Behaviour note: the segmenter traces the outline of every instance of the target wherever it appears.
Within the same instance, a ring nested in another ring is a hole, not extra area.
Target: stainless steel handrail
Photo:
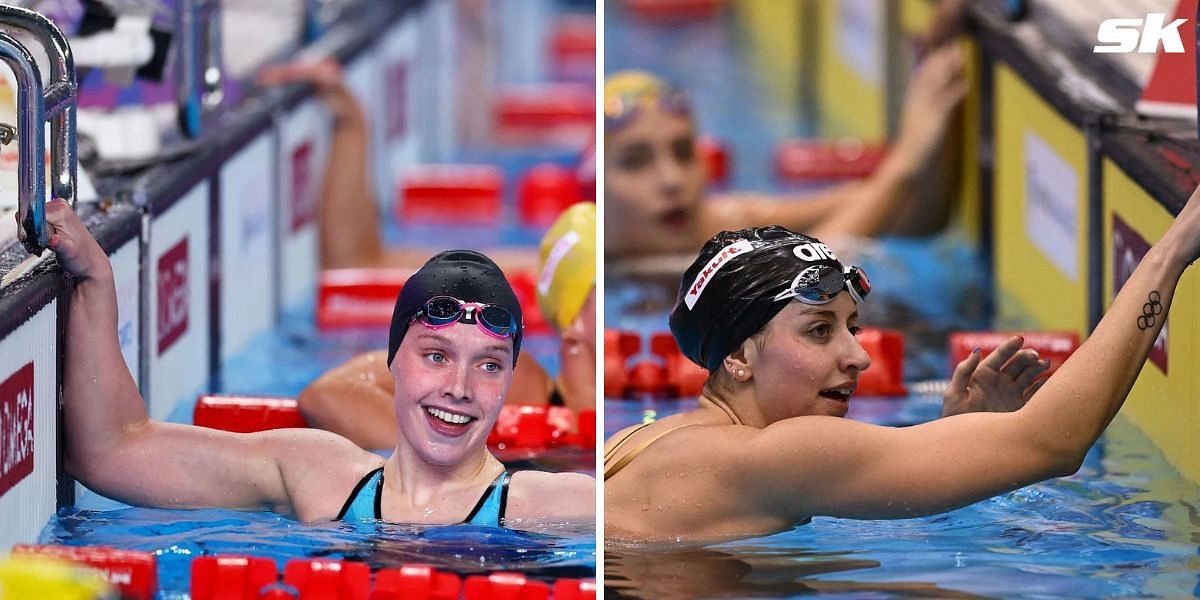
[[[184,134],[193,139],[201,134],[203,115],[220,105],[223,98],[223,74],[221,49],[220,3],[216,0],[183,0],[179,3],[177,12],[179,76],[178,86],[179,120]],[[197,64],[203,42],[204,46],[204,64],[202,68]]]
[[[18,153],[18,203],[19,239],[30,253],[39,255],[48,242],[49,234],[45,219],[46,183],[44,163],[45,151],[44,126],[48,115],[51,120],[51,165],[54,173],[50,185],[53,196],[75,204],[77,170],[75,112],[77,88],[73,57],[65,36],[49,19],[33,11],[8,5],[0,5],[0,57],[13,71],[18,83],[17,131]],[[35,59],[26,47],[9,34],[17,32],[24,33],[38,42],[49,59],[51,78],[44,84]]]

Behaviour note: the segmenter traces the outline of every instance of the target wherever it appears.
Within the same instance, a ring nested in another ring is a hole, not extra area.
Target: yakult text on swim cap
[[[710,279],[712,275],[725,265],[733,257],[753,249],[751,243],[745,240],[740,240],[725,247],[713,257],[699,273],[685,296],[684,302],[689,310],[693,308]]]

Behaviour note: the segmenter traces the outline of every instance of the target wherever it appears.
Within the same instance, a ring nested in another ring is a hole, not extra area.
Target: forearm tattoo
[[[1148,297],[1148,301],[1143,307],[1143,314],[1137,318],[1138,329],[1145,330],[1154,326],[1156,322],[1156,317],[1163,312],[1163,307],[1161,303],[1161,295],[1156,291],[1151,291]]]

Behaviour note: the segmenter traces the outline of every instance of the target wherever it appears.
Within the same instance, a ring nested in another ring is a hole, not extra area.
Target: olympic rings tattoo
[[[1160,294],[1156,291],[1151,291],[1148,297],[1149,301],[1143,307],[1143,314],[1137,318],[1138,329],[1145,330],[1154,326],[1156,322],[1155,317],[1163,312]]]

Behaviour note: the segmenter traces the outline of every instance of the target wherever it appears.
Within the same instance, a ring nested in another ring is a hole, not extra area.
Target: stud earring
[[[737,376],[739,379],[743,379],[745,377],[745,373],[744,369],[739,369],[737,372]]]

